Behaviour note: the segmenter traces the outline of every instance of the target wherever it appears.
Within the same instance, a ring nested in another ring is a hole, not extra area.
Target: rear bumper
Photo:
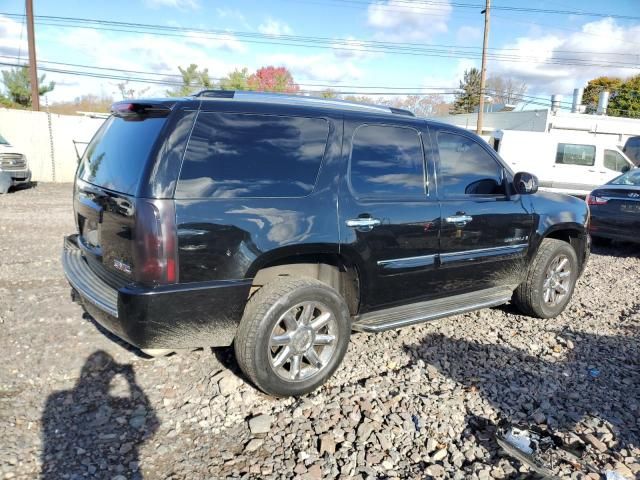
[[[606,238],[616,240],[636,243],[640,243],[640,230],[638,222],[635,217],[627,220],[621,219],[614,224],[611,217],[607,218],[591,215],[590,233],[592,236]]]
[[[252,280],[234,280],[171,285],[154,287],[143,287],[133,284],[118,288],[112,287],[91,270],[76,242],[76,236],[65,237],[62,262],[66,278],[77,293],[80,301],[88,312],[100,325],[124,340],[141,349],[152,349],[167,348],[171,349],[224,346],[231,344],[248,298]]]

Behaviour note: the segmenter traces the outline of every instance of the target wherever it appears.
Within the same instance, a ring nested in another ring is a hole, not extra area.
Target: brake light
[[[608,198],[603,197],[596,195],[592,194],[587,195],[587,204],[591,206],[598,205],[603,205],[607,203],[608,202]]]
[[[164,284],[177,283],[178,279],[176,230],[175,225],[175,208],[172,200],[154,200],[140,199],[136,202],[135,225],[135,262],[136,280],[145,284]]]
[[[139,102],[131,102],[123,101],[112,104],[111,109],[111,113],[115,116],[127,119],[141,120],[146,117],[167,117],[171,111],[172,104]]]

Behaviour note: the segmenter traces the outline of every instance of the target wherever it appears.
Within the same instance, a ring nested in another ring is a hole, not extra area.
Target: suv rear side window
[[[183,198],[304,197],[313,191],[327,143],[329,127],[325,119],[267,115],[203,112],[198,117],[187,148],[175,196]]]
[[[152,148],[167,118],[159,118],[155,117],[130,119],[111,116],[101,127],[88,146],[82,160],[78,175],[83,180],[98,186],[129,195],[135,195],[144,168]]]
[[[350,167],[350,180],[353,191],[358,197],[393,198],[424,198],[426,191],[426,186],[424,170],[424,158],[421,139],[417,131],[411,128],[393,126],[371,125],[363,125],[358,127],[353,137]]]
[[[578,165],[585,166],[593,166],[595,162],[595,146],[589,145],[559,143],[557,149],[556,160],[556,164]]]
[[[443,196],[486,195],[505,195],[502,179],[503,167],[477,142],[465,136],[441,131],[437,136],[438,149],[440,162],[439,167],[439,187],[443,192]]]

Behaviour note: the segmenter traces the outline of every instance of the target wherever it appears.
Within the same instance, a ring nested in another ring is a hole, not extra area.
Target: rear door
[[[503,176],[510,175],[488,146],[465,133],[443,128],[432,132],[438,160],[438,192],[442,214],[440,233],[440,258],[443,287],[447,294],[468,292],[492,287],[515,286],[519,283],[526,268],[525,258],[533,229],[533,214],[528,211],[518,195],[507,196],[506,184],[509,179]]]
[[[435,296],[439,290],[437,263],[440,210],[435,194],[435,187],[431,162],[426,162],[423,141],[426,129],[417,128],[413,124],[399,125],[380,122],[345,120],[343,148],[343,159],[346,170],[340,183],[339,222],[342,253],[348,256],[358,265],[362,284],[361,313],[368,311]]]

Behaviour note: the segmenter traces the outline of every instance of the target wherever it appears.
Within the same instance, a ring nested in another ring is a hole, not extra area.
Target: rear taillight
[[[147,285],[178,283],[177,247],[175,220],[175,208],[173,200],[158,200],[138,199],[136,203],[135,224],[135,277],[137,281]]]
[[[606,204],[608,202],[608,198],[603,197],[596,195],[595,196],[593,193],[588,195],[586,200],[588,205],[593,206]]]

